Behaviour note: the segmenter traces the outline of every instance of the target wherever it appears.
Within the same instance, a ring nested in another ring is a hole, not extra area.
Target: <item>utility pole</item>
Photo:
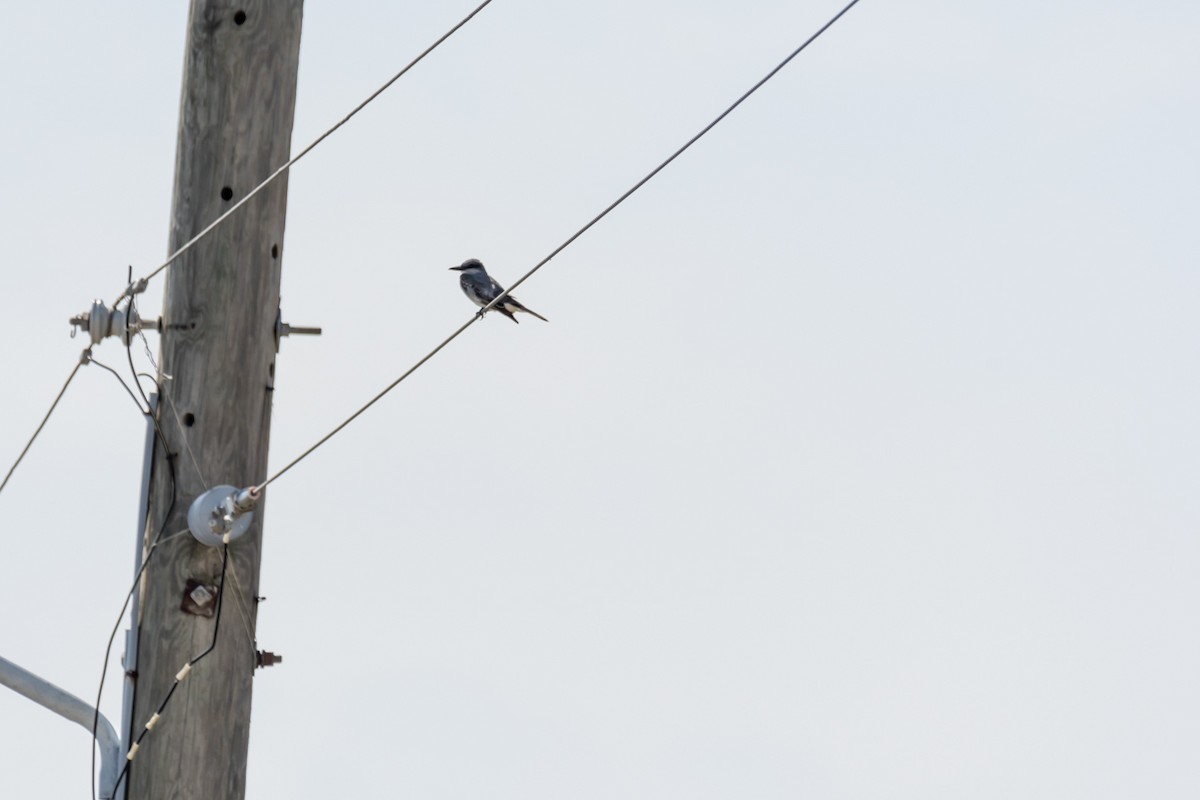
[[[174,262],[168,271],[163,302],[158,418],[177,477],[173,488],[162,447],[155,448],[145,542],[147,548],[163,523],[167,535],[186,529],[189,503],[215,484],[250,486],[265,479],[278,329],[277,325],[287,188],[285,173]],[[286,161],[290,152],[303,0],[192,0],[189,13],[169,247],[174,252]],[[256,663],[253,631],[260,565],[263,507],[259,502],[248,533],[229,546],[216,646],[177,688],[169,704],[129,765],[129,799],[240,800],[244,798],[252,687]],[[209,646],[214,634],[216,599],[208,589],[220,583],[222,552],[185,535],[163,543],[153,555],[143,577],[133,724],[134,739],[158,708],[181,668]]]

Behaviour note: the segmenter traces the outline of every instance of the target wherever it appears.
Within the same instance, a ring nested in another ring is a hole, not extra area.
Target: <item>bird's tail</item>
[[[549,322],[546,318],[528,308],[510,296],[501,305],[508,306],[507,311],[519,311],[528,313],[544,321]],[[513,315],[509,314],[510,318]]]

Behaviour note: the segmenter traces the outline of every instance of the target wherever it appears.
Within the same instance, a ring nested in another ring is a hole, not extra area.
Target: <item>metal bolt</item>
[[[205,606],[212,602],[214,595],[205,586],[201,585],[194,588],[189,595],[194,602],[200,606]]]
[[[283,656],[269,651],[256,650],[256,666],[260,668],[268,667],[283,662]]]

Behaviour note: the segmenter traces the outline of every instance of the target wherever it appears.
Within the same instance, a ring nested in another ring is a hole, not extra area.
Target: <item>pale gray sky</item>
[[[1191,798],[1200,794],[1200,740],[1198,331],[1200,175],[1200,6],[1182,2],[863,2],[732,117],[521,288],[519,297],[552,321],[486,319],[268,492],[259,642],[287,659],[256,680],[248,794],[255,799],[334,795],[458,798]],[[462,323],[472,311],[446,266],[477,256],[506,284],[525,271],[695,132],[840,8],[839,3],[621,0],[596,5],[500,0],[302,163],[292,173],[282,278],[285,319],[325,327],[323,338],[286,340],[279,360],[271,464],[286,463]],[[0,466],[7,470],[75,361],[82,341],[68,339],[66,319],[165,256],[186,5],[10,2],[0,34],[0,205],[5,313],[0,319]],[[85,368],[0,500],[0,653],[84,697],[94,695],[106,639],[130,579],[143,423],[110,375]],[[464,14],[473,3],[309,2],[304,19],[294,150],[309,142]],[[6,796],[84,797],[89,737],[18,696],[0,690],[0,756]],[[103,711],[120,718],[119,668],[113,667]],[[115,365],[124,353],[109,341],[95,355]],[[156,280],[143,305],[154,313],[163,287]]]

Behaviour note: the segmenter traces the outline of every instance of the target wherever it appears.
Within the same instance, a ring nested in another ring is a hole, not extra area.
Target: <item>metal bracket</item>
[[[241,490],[229,485],[220,485],[209,490],[195,499],[189,508],[187,515],[189,530],[200,543],[214,547],[234,541],[244,535],[251,523],[259,495],[253,486]]]

